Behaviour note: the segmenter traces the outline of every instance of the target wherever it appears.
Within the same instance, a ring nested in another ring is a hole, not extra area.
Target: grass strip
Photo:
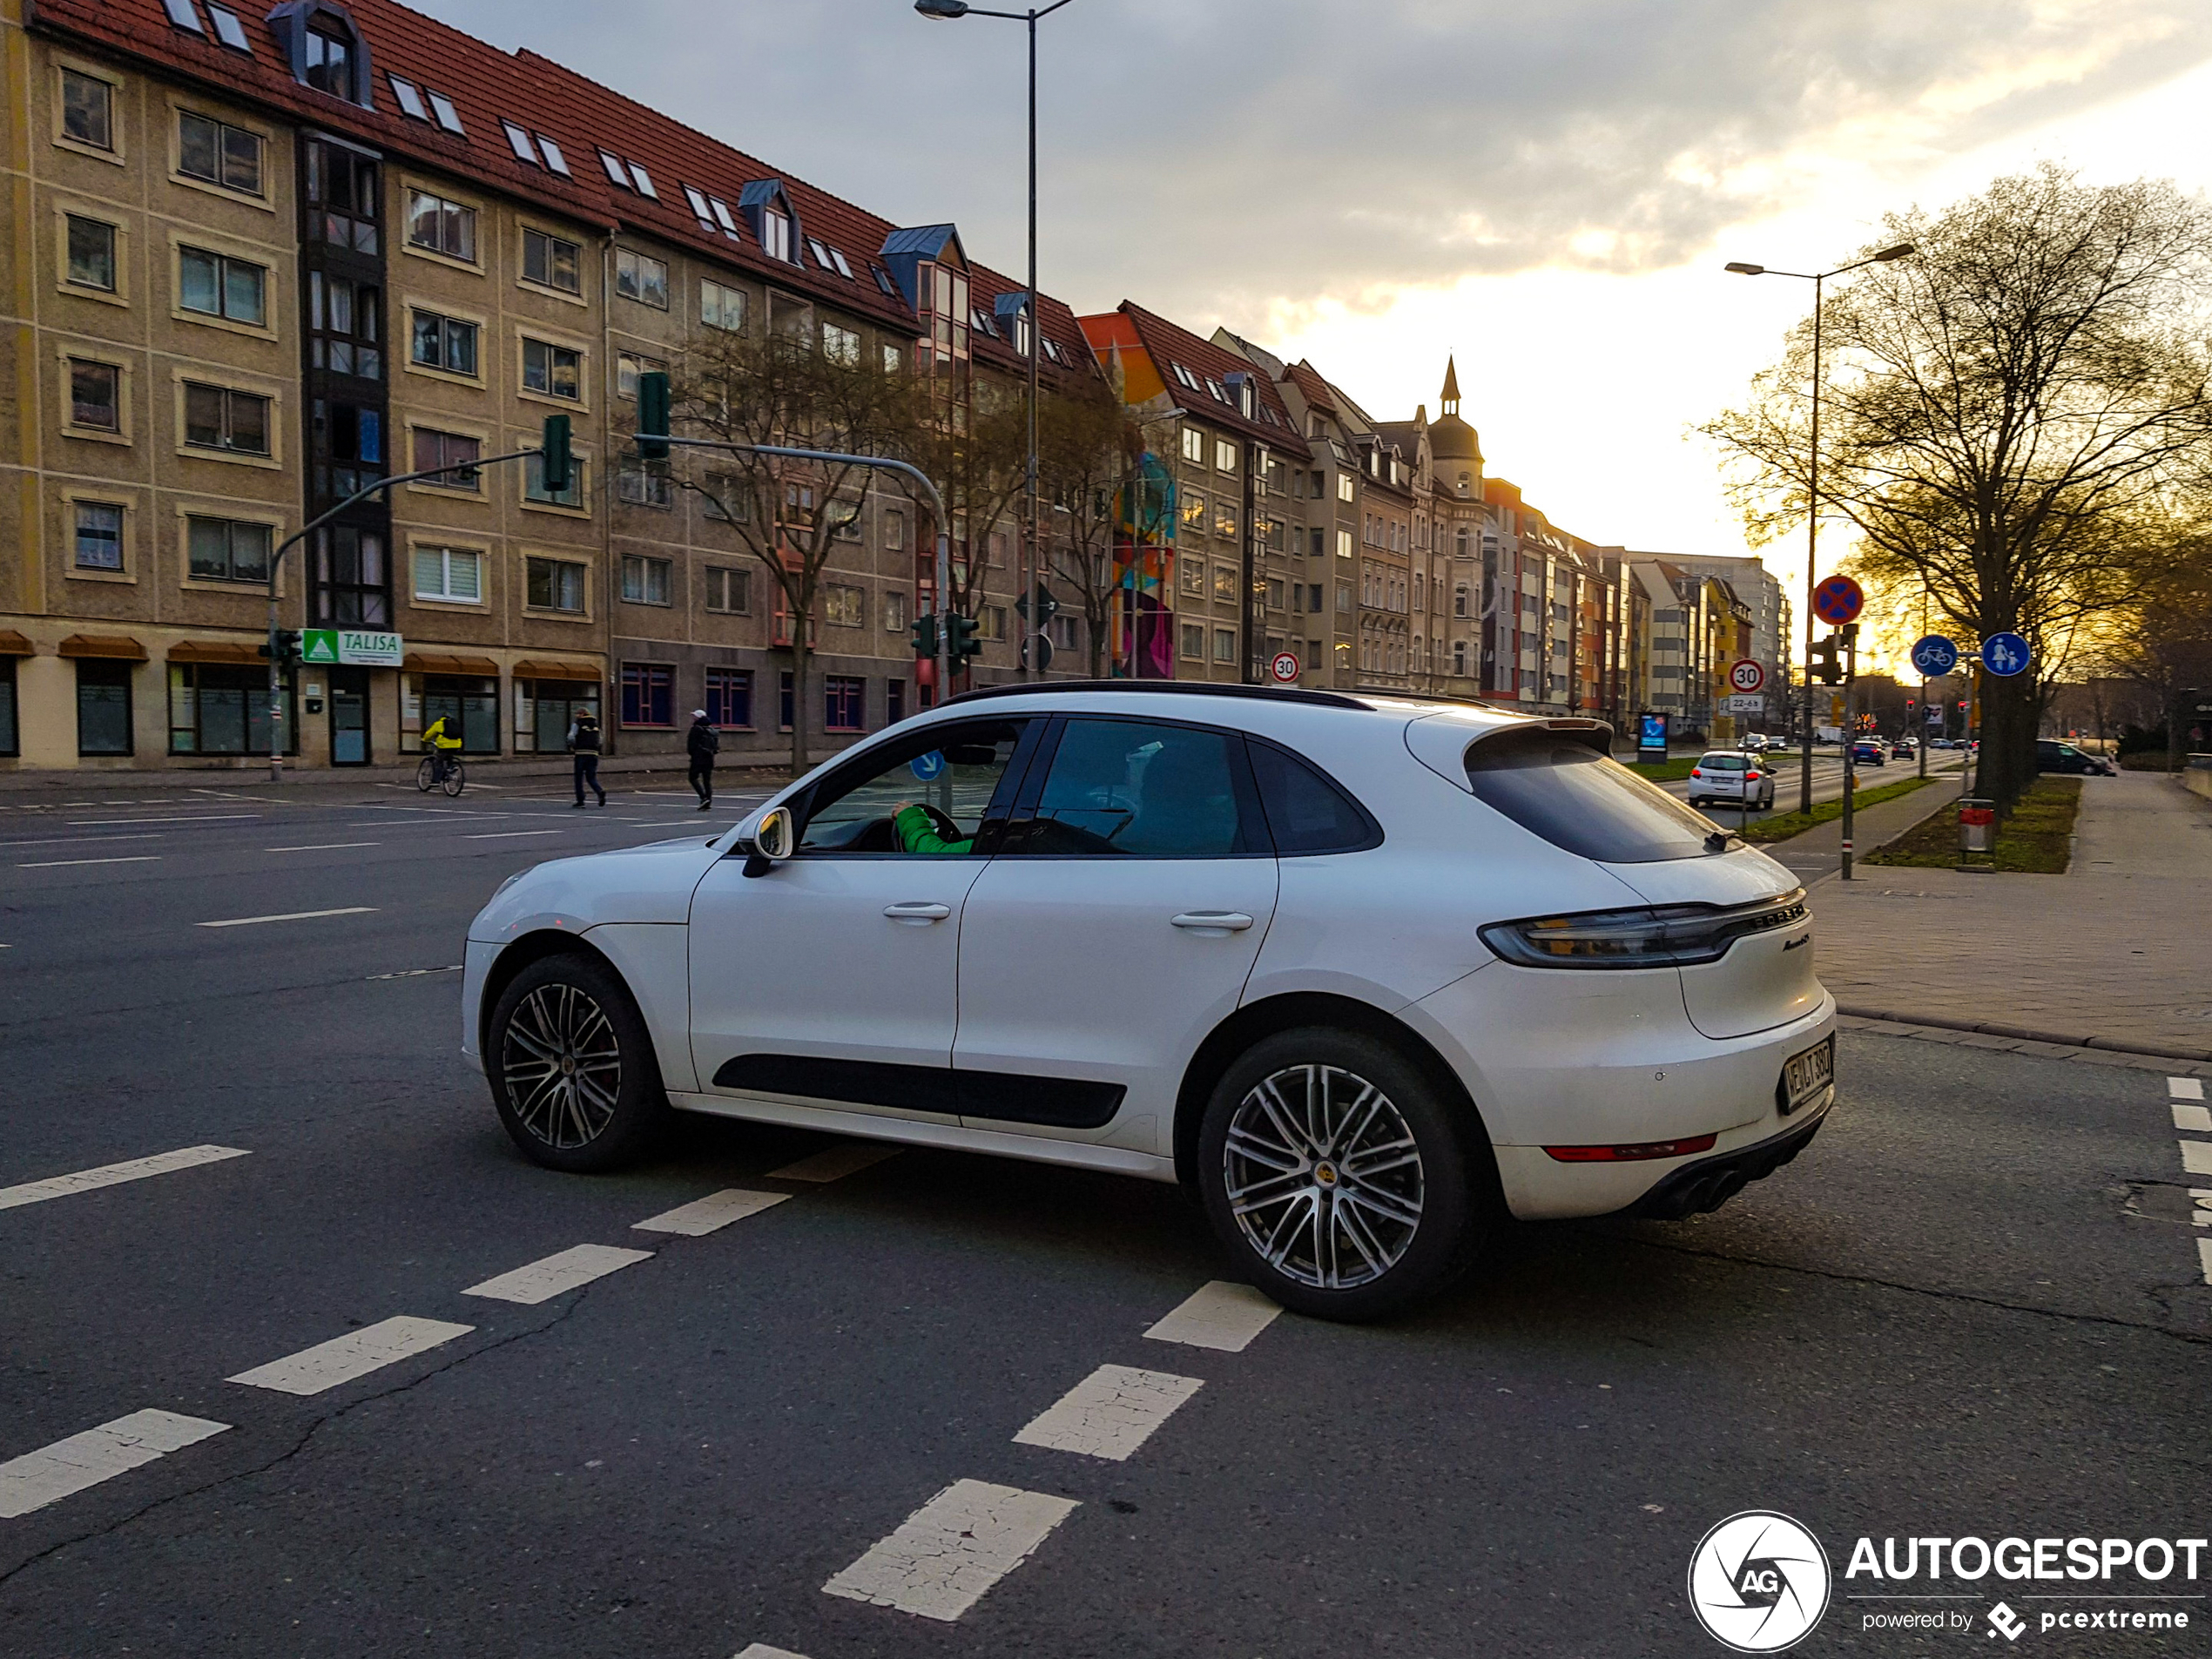
[[[2044,777],[2031,787],[2000,826],[1993,860],[1994,868],[2004,873],[2062,873],[2067,870],[2082,784],[2080,778]],[[1940,812],[1862,861],[1889,866],[1956,868],[1959,861],[1956,814]]]
[[[1774,815],[1753,823],[1742,833],[1742,839],[1752,843],[1769,843],[1789,839],[1841,817],[1844,801],[1841,796],[1817,804],[1809,810]],[[1937,779],[1915,776],[1871,790],[1860,790],[1856,796],[1857,809],[1862,810],[1902,796]],[[1726,825],[1725,806],[1707,813],[1717,823]]]
[[[1698,763],[1699,757],[1677,757],[1662,763],[1650,764],[1624,762],[1632,772],[1651,781],[1661,783],[1686,779],[1690,772]]]

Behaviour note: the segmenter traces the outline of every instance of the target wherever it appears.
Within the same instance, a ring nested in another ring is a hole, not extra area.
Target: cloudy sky
[[[1889,208],[1946,201],[2046,156],[2071,160],[2094,180],[2165,173],[2194,188],[2212,183],[2202,111],[2212,105],[2212,6],[2204,0],[1076,0],[1042,26],[1042,287],[1088,311],[1133,298],[1204,333],[1218,322],[1317,365],[1379,417],[1433,401],[1450,351],[1490,465],[1578,535],[1642,549],[1740,552],[1742,532],[1720,496],[1712,456],[1685,430],[1740,394],[1810,301],[1809,284],[1722,274],[1730,258],[1808,271],[1848,260]],[[898,221],[957,221],[972,254],[1013,272],[1023,260],[1023,30],[1012,22],[924,20],[897,0],[415,0],[435,15],[507,47],[527,44]],[[1795,544],[1768,555],[1777,573],[1803,577]]]

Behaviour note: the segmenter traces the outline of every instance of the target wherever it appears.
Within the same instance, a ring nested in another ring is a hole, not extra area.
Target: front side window
[[[523,383],[526,389],[549,395],[570,400],[581,398],[580,353],[530,338],[523,341]]]
[[[477,550],[434,546],[416,546],[413,558],[415,597],[418,599],[452,603],[481,604],[482,597],[482,553]]]
[[[1238,801],[1241,740],[1228,733],[1146,721],[1075,718],[1065,722],[1034,812],[1008,836],[1008,853],[1218,859],[1264,849],[1245,833]]]
[[[70,361],[71,381],[71,422],[77,426],[107,432],[120,432],[120,390],[121,371],[114,365],[73,358]]]
[[[616,290],[618,295],[664,311],[669,308],[669,268],[665,262],[629,249],[617,249]]]
[[[108,293],[117,291],[117,230],[113,225],[71,213],[66,218],[67,280],[71,284]]]
[[[1583,743],[1561,733],[1534,726],[1504,732],[1473,744],[1466,759],[1470,784],[1475,797],[1523,828],[1568,851],[1600,861],[1635,863],[1698,857],[1709,852],[1713,825],[1671,795]]]
[[[64,68],[60,71],[63,132],[66,137],[78,143],[105,150],[112,149],[113,120],[112,109],[114,87],[108,82],[73,69]]]
[[[189,574],[195,579],[238,582],[265,585],[268,579],[272,534],[268,525],[194,516],[187,519],[187,550]]]
[[[989,721],[938,728],[878,750],[848,771],[827,779],[806,809],[798,850],[803,854],[868,853],[918,856],[972,855],[1022,733],[1023,721]]]
[[[581,613],[584,607],[584,579],[586,567],[580,563],[533,556],[526,562],[526,604],[532,609],[568,613]]]
[[[409,245],[473,264],[476,258],[477,209],[421,190],[410,192],[408,216]]]
[[[471,377],[477,375],[478,325],[419,309],[414,310],[410,353],[415,364]]]
[[[120,573],[124,569],[123,542],[125,508],[112,503],[80,502],[76,505],[74,560],[76,569]]]
[[[523,275],[529,280],[570,293],[580,293],[580,245],[539,230],[526,228],[523,234]]]
[[[266,324],[267,269],[260,265],[186,246],[179,248],[179,305],[183,309],[258,327]]]
[[[179,171],[185,175],[228,189],[258,196],[262,193],[262,140],[258,134],[190,111],[181,111],[179,118]]]

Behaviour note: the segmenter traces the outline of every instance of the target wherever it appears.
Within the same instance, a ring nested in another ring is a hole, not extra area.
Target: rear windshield
[[[1596,860],[1625,863],[1652,862],[1703,855],[1715,826],[1654,785],[1582,743],[1540,728],[1501,734],[1473,745],[1467,759],[1470,783],[1475,796],[1524,828],[1567,851]]]
[[[1732,772],[1746,770],[1746,759],[1743,754],[1731,752],[1705,755],[1698,764],[1701,770],[1710,771]]]

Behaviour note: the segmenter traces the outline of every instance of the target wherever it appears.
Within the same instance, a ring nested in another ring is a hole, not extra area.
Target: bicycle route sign
[[[1947,637],[1932,634],[1920,638],[1912,648],[1911,659],[1915,668],[1928,678],[1940,678],[1949,674],[1956,666],[1960,656],[1957,645]]]

